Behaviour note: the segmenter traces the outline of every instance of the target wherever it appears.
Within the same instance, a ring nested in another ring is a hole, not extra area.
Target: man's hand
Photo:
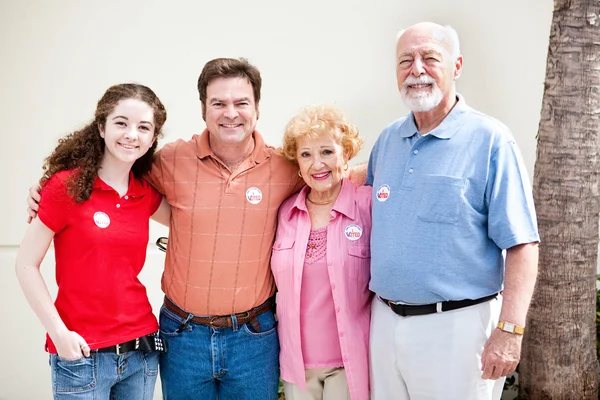
[[[482,379],[488,379],[495,380],[508,375],[513,372],[516,368],[520,359],[521,348],[523,336],[516,334],[505,332],[499,329],[495,329],[486,343],[482,355]]]
[[[359,187],[365,184],[367,176],[368,164],[366,163],[362,163],[357,165],[350,168],[346,173],[349,180]]]
[[[41,187],[37,184],[29,188],[29,195],[27,199],[28,207],[27,211],[28,213],[28,218],[27,223],[31,223],[31,222],[37,215],[39,208],[39,204],[38,204],[41,199],[40,190],[41,192]]]
[[[77,333],[69,330],[65,330],[59,334],[57,338],[54,342],[59,356],[68,360],[76,360],[82,358],[83,356],[88,357],[90,356],[90,349],[85,340]]]

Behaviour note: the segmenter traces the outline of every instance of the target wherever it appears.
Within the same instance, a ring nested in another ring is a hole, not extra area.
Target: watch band
[[[515,324],[510,322],[504,321],[500,321],[497,326],[500,329],[506,332],[521,335],[525,334],[524,333],[524,327]]]

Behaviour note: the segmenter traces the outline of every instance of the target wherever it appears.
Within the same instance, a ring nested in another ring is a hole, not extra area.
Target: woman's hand
[[[56,339],[52,338],[59,356],[68,360],[74,360],[84,357],[90,357],[90,349],[85,340],[80,335],[73,331],[65,330],[65,331],[57,335]]]

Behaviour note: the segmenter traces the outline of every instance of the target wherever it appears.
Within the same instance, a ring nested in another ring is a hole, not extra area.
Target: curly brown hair
[[[147,103],[152,109],[155,127],[154,138],[162,137],[162,129],[167,117],[165,108],[155,93],[148,87],[133,83],[113,85],[107,90],[97,104],[94,120],[83,128],[67,135],[58,141],[58,145],[49,157],[45,159],[43,168],[45,172],[40,181],[41,186],[56,173],[63,170],[73,170],[67,181],[68,194],[78,203],[88,200],[91,194],[94,181],[98,175],[98,171],[105,149],[105,143],[100,134],[100,128],[105,125],[107,116],[111,114],[121,100],[134,99]],[[150,170],[157,145],[156,139],[149,150],[132,165],[132,172],[136,178],[140,178]]]
[[[204,120],[206,116],[206,105],[207,87],[213,79],[224,78],[235,78],[233,77],[246,78],[252,86],[255,104],[257,111],[261,96],[262,79],[259,70],[253,65],[249,63],[247,59],[243,58],[236,59],[234,58],[217,58],[206,63],[198,79],[198,87],[199,97],[202,104],[202,116]]]

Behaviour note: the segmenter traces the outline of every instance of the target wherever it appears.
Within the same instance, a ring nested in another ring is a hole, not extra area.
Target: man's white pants
[[[505,379],[489,380],[482,380],[481,357],[485,343],[497,325],[502,301],[497,299],[453,311],[417,316],[402,317],[397,315],[376,296],[372,304],[371,332],[370,337],[370,354],[371,400],[495,400],[500,399]]]

